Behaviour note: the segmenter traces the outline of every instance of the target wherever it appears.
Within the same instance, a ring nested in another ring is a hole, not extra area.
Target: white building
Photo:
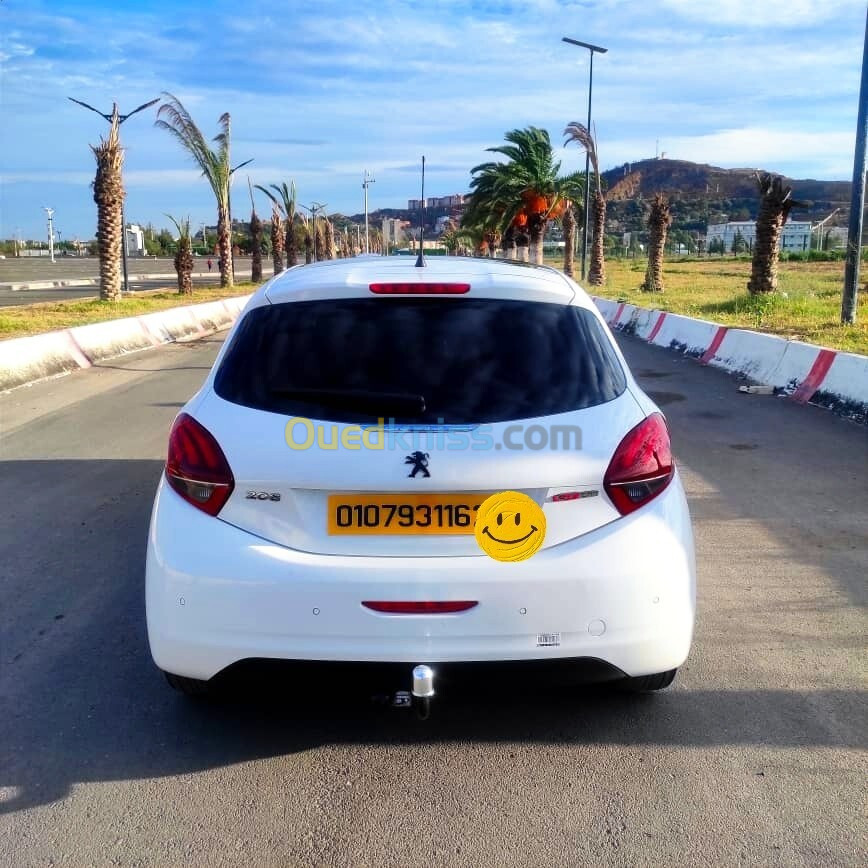
[[[749,249],[753,247],[756,237],[756,221],[732,221],[726,223],[709,225],[707,229],[706,242],[706,250],[713,243],[719,240],[723,241],[724,250],[729,253],[734,241],[739,235],[743,238]],[[811,222],[789,221],[784,225],[778,244],[779,250],[790,252],[805,251],[811,248]]]

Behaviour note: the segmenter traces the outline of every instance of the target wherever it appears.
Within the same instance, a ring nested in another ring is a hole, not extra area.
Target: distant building
[[[126,247],[126,252],[127,256],[142,256],[145,254],[144,233],[141,227],[136,224],[127,224],[126,229],[124,234]]]
[[[459,208],[463,206],[465,202],[465,196],[462,194],[452,194],[452,195],[441,197],[430,197],[424,200],[418,199],[412,199],[408,200],[408,210],[420,210],[424,207],[435,208]]]
[[[756,223],[752,221],[733,221],[725,223],[708,225],[706,236],[706,250],[713,242],[722,241],[725,252],[730,251],[735,240],[739,235],[751,250],[756,238]],[[789,221],[784,226],[779,239],[778,249],[787,252],[809,251],[811,244],[811,222]]]
[[[383,241],[387,248],[393,246],[402,246],[405,242],[405,237],[404,228],[407,223],[398,219],[386,218],[382,222],[382,227]]]

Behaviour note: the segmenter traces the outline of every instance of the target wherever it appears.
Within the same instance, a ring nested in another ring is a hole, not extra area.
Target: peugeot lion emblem
[[[404,460],[404,464],[413,466],[411,471],[407,476],[414,479],[420,470],[424,477],[430,477],[431,473],[427,470],[428,466],[429,453],[420,451],[416,451],[411,454],[406,456]]]

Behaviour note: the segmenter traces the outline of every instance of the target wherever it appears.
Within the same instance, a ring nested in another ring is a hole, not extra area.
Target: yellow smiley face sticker
[[[483,551],[495,560],[507,562],[518,562],[530,557],[542,546],[546,531],[546,519],[543,511],[532,498],[520,492],[508,491],[494,494],[485,500],[479,507],[474,530],[476,539]]]

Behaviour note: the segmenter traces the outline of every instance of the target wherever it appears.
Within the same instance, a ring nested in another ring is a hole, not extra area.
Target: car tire
[[[665,672],[635,677],[629,677],[617,682],[620,688],[629,692],[639,693],[644,692],[652,692],[662,690],[670,686],[676,675],[677,669],[673,669]]]
[[[203,698],[211,694],[211,687],[210,682],[177,675],[167,672],[163,672],[169,685],[176,690],[191,698]]]

